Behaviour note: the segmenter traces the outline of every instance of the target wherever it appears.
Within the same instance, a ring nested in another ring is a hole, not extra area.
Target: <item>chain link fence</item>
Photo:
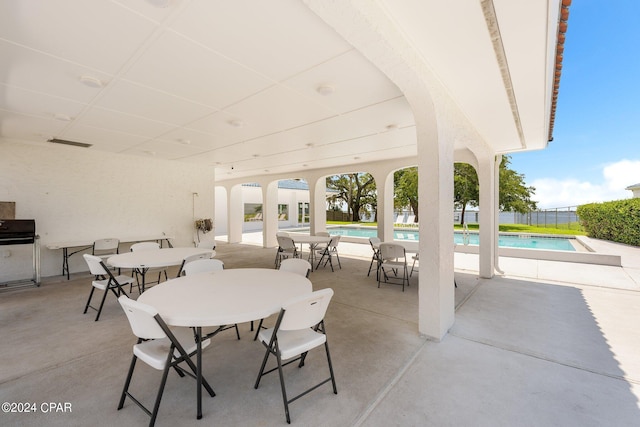
[[[516,212],[499,212],[499,224],[521,224],[538,227],[581,230],[579,218],[576,212],[577,206],[562,207],[545,209],[530,211],[524,214]],[[480,211],[465,211],[464,223],[479,223]],[[454,223],[459,224],[461,219],[462,211],[454,211]]]

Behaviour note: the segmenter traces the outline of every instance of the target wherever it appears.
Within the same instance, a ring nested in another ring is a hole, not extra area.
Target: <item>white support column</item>
[[[262,211],[263,217],[263,247],[268,248],[277,246],[276,234],[278,230],[278,180],[267,183],[261,183],[263,203]]]
[[[440,341],[453,325],[455,301],[454,295],[453,254],[453,165],[454,161],[453,150],[453,141],[442,137],[443,131],[436,137],[426,126],[418,124],[418,155],[420,215],[419,243],[420,257],[419,292],[419,332],[432,339]]]
[[[227,203],[228,215],[228,243],[238,243],[242,241],[242,237],[244,217],[244,211],[242,195],[242,186],[238,184],[226,189],[228,199]]]
[[[483,155],[478,158],[478,168],[477,172],[478,176],[480,198],[479,203],[480,214],[479,223],[479,276],[483,278],[492,278],[495,270],[495,261],[497,248],[498,234],[498,226],[496,213],[498,200],[497,190],[498,180],[496,176],[496,158],[492,155]]]
[[[377,196],[378,210],[377,214],[378,218],[377,230],[379,239],[389,242],[394,240],[393,225],[393,220],[394,200],[393,193],[394,189],[393,172],[387,172],[385,173],[379,173],[374,175],[375,180],[378,193]]]
[[[313,235],[321,231],[326,231],[326,177],[323,176],[319,178],[308,179],[308,183],[310,195],[310,234]]]

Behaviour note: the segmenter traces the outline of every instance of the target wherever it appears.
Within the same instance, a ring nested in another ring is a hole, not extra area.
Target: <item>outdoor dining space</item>
[[[404,292],[397,286],[378,286],[374,273],[367,275],[371,259],[370,245],[340,243],[341,269],[318,268],[308,275],[314,291],[330,288],[335,292],[325,318],[338,395],[328,383],[290,404],[291,424],[310,426],[381,425],[473,425],[480,415],[490,425],[630,425],[639,415],[633,385],[640,371],[632,349],[622,343],[631,337],[607,315],[614,306],[630,314],[625,321],[637,321],[638,295],[618,275],[603,271],[612,278],[611,289],[530,278],[507,277],[483,280],[463,262],[470,254],[461,254],[456,272],[456,324],[440,344],[418,335],[418,271],[414,271]],[[148,425],[150,418],[129,399],[117,410],[136,338],[118,301],[109,294],[99,321],[81,312],[93,277],[88,273],[74,273],[68,282],[65,276],[47,279],[40,288],[27,288],[2,294],[0,307],[3,323],[0,377],[2,401],[70,403],[72,413],[2,413],[3,425]],[[169,372],[156,425],[286,426],[279,380],[276,372],[263,377],[258,388],[253,388],[265,353],[249,322],[238,323],[240,340],[232,329],[216,334],[202,354],[202,374],[216,394],[202,393],[202,419],[196,419],[196,380]],[[218,243],[215,258],[223,261],[225,271],[258,268],[273,271],[274,249],[255,245]],[[288,391],[293,396],[326,377],[328,364],[323,350],[310,351],[302,370],[295,365],[283,368]],[[135,396],[149,406],[154,402],[161,376],[157,370],[139,362],[130,387]],[[549,313],[548,300],[563,301],[557,314]],[[176,277],[180,265],[168,268],[169,277]],[[276,316],[269,316],[264,325],[273,328]],[[599,405],[586,405],[585,394]],[[566,271],[568,263],[556,263]],[[139,298],[135,286],[131,297]]]

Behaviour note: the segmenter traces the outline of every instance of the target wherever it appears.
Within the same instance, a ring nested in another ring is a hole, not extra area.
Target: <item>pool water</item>
[[[499,233],[498,245],[501,247],[551,250],[576,251],[567,237],[553,237],[530,235],[508,234]],[[340,235],[352,237],[361,237],[365,238],[377,236],[377,230],[372,228],[338,227],[326,229],[332,235]],[[417,230],[394,230],[394,238],[397,240],[407,240],[418,241],[419,239]],[[479,245],[479,235],[476,233],[469,233],[469,245]],[[454,232],[454,244],[464,244],[464,237],[462,232]]]

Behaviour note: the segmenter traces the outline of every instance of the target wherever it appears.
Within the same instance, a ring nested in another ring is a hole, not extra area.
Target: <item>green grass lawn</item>
[[[524,233],[547,234],[572,235],[586,235],[586,233],[580,229],[579,223],[571,223],[568,227],[562,228],[544,227],[530,226],[522,224],[499,224],[499,232],[513,232]],[[357,223],[342,221],[327,221],[327,225],[358,225],[375,227],[378,224],[374,222]],[[474,224],[467,224],[469,230],[478,230],[480,226],[476,223]],[[463,227],[457,224],[453,228],[461,230]]]

